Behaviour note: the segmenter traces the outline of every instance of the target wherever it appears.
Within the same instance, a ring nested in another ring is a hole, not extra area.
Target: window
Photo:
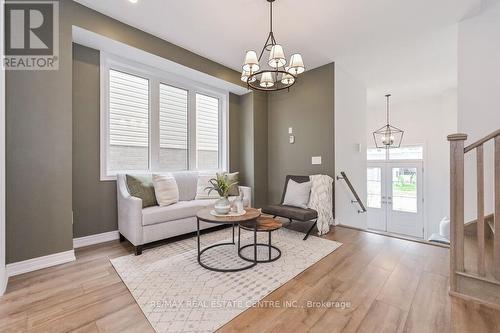
[[[403,146],[399,148],[384,149],[378,148],[367,148],[367,160],[372,161],[397,160],[423,160],[423,146]]]
[[[385,160],[386,158],[386,149],[374,148],[368,148],[367,151],[367,160]]]
[[[109,123],[108,138],[109,142],[108,159],[108,171],[131,170],[148,170],[149,162],[148,156],[149,152],[149,83],[147,79],[113,70],[109,70]]]
[[[227,154],[226,150],[228,93],[219,91],[145,66],[101,53],[101,180],[111,180],[120,172],[174,171],[195,169],[213,171],[227,169]]]
[[[423,147],[421,146],[408,146],[406,147],[402,147],[393,149],[389,149],[389,159],[392,160],[415,160],[413,159],[419,160],[423,159]]]
[[[200,94],[196,94],[196,116],[197,150],[197,169],[218,169],[219,165],[219,103],[218,99]]]
[[[188,170],[188,91],[160,83],[160,145],[159,168],[165,170]]]

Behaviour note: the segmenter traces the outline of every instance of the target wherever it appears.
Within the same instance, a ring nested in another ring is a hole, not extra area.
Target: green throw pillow
[[[151,175],[138,176],[134,175],[128,175],[127,173],[126,177],[127,185],[130,195],[138,198],[142,199],[142,207],[144,208],[157,205],[152,177]]]
[[[236,173],[227,173],[225,174],[229,183],[235,182],[237,183],[230,187],[229,192],[229,196],[238,196],[240,195],[239,190],[239,184],[238,186],[239,179],[239,172],[234,172]]]

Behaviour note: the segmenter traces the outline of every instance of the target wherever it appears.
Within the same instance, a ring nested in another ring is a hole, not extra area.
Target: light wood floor
[[[270,301],[297,301],[296,305],[302,305],[309,301],[341,301],[350,302],[351,308],[340,309],[319,307],[273,308],[253,308],[246,311],[218,331],[223,332],[361,332],[500,332],[500,313],[475,303],[468,303],[448,296],[448,250],[432,246],[340,227],[336,228],[325,237],[345,243],[340,248],[284,285],[264,299]],[[0,332],[154,332],[125,286],[110,264],[109,259],[133,252],[129,244],[116,241],[76,250],[76,262],[21,275],[10,279],[7,292],[0,300]]]

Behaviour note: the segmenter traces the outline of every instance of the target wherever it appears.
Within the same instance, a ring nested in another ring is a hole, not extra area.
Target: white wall
[[[366,205],[366,147],[367,137],[366,116],[366,87],[354,78],[342,68],[336,64],[335,71],[335,161],[336,175],[340,175],[341,170],[346,173],[361,199]],[[366,228],[366,214],[357,214],[359,206],[350,202],[354,198],[344,181],[336,181],[335,206],[336,223],[361,228]]]
[[[458,38],[458,130],[469,135],[468,144],[487,135],[500,127],[500,3],[491,2],[480,13],[459,23]],[[466,159],[466,180],[465,184],[466,192],[466,221],[475,219],[476,212],[475,153],[471,152]],[[493,206],[493,146],[491,142],[485,147],[485,208],[487,214],[492,212]]]
[[[405,131],[402,145],[424,145],[424,181],[423,185],[424,205],[424,226],[425,232],[424,237],[428,238],[431,234],[439,232],[439,223],[443,216],[449,216],[449,147],[446,136],[456,131],[456,102],[457,96],[456,89],[449,89],[443,93],[433,96],[419,98],[413,101],[398,101],[398,96],[393,96],[391,100],[391,124]],[[370,106],[367,113],[368,137],[368,147],[375,147],[371,133],[385,124],[385,105],[379,105],[375,107]]]
[[[0,296],[4,293],[6,287],[7,281],[5,266],[5,72],[2,67],[0,70]],[[2,21],[0,25],[0,55],[4,54],[3,46],[4,48],[4,25]],[[0,1],[0,17],[4,18],[4,1]]]

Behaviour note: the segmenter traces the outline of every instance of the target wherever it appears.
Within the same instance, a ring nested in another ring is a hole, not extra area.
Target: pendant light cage
[[[404,131],[394,126],[390,125],[389,116],[389,99],[391,95],[387,93],[386,97],[387,101],[386,117],[387,121],[386,125],[373,132],[373,136],[376,147],[380,149],[385,148],[385,149],[398,148],[401,146],[402,140],[404,135]]]

